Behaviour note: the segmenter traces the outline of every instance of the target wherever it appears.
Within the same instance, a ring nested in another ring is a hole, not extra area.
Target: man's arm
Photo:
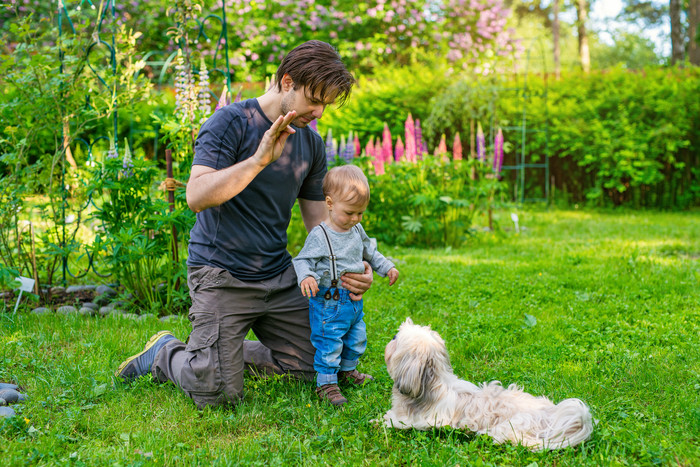
[[[299,198],[298,200],[302,218],[308,234],[311,230],[327,218],[328,212],[325,201],[315,201]]]
[[[296,116],[296,111],[292,111],[278,118],[264,135],[254,155],[225,169],[217,170],[210,167],[199,165],[193,165],[186,190],[186,194],[188,206],[195,212],[200,212],[205,209],[221,205],[240,193],[265,167],[278,159],[282,153],[287,137],[296,131],[288,125]]]

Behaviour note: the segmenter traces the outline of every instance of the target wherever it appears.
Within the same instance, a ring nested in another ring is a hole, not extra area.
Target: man
[[[236,403],[242,397],[244,367],[263,373],[291,374],[310,381],[314,379],[313,360],[315,351],[310,342],[308,303],[298,288],[287,245],[286,233],[294,202],[298,198],[305,227],[309,231],[323,220],[326,212],[321,184],[327,169],[323,139],[307,126],[310,122],[321,117],[326,106],[337,101],[341,106],[348,97],[355,82],[332,47],[322,41],[309,41],[292,50],[282,62],[277,72],[275,84],[263,96],[227,106],[219,110],[203,124],[197,139],[192,169],[186,192],[188,204],[197,214],[189,245],[188,282],[192,303],[189,314],[192,330],[187,343],[180,342],[169,331],[161,331],[149,340],[143,351],[122,363],[115,374],[122,379],[131,379],[150,373],[161,382],[172,381],[194,400],[198,408]],[[357,300],[372,284],[372,270],[366,265],[365,274],[347,274],[341,278]],[[260,341],[250,341],[243,339],[251,328]],[[362,381],[364,374],[346,375],[349,381]]]

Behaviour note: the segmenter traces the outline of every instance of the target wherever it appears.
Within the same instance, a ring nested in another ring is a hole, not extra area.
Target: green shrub
[[[368,159],[363,158],[354,160],[368,176],[371,189],[370,203],[363,218],[362,224],[372,237],[392,245],[435,247],[440,246],[461,246],[473,235],[473,220],[476,214],[498,204],[501,198],[504,185],[494,178],[491,167],[476,160],[445,161],[438,157],[429,156],[415,163],[403,162],[385,165],[385,174],[377,175],[373,173]],[[293,256],[300,250],[306,237],[306,233],[297,206],[295,208],[288,232],[288,249]]]
[[[483,80],[456,82],[434,98],[431,113],[424,126],[427,138],[434,143],[438,134],[460,131],[464,141],[469,133],[468,122],[472,117],[481,121],[488,135],[497,127],[505,128],[506,140],[516,144],[515,151],[507,151],[505,165],[514,165],[521,148],[520,126],[524,115],[527,132],[524,148],[526,163],[543,162],[546,154],[550,155],[550,171],[557,190],[573,202],[589,202],[598,205],[630,205],[635,207],[685,208],[700,201],[698,178],[700,135],[700,98],[700,69],[658,68],[637,72],[620,69],[590,74],[572,73],[557,81],[530,76],[525,90],[522,79],[494,84]],[[545,171],[528,174],[528,187],[544,185]]]

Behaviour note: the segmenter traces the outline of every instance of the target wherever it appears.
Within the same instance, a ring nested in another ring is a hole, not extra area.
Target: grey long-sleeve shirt
[[[377,249],[376,240],[368,237],[360,223],[353,228],[346,232],[337,232],[333,230],[324,223],[322,223],[329,237],[336,259],[338,278],[346,272],[357,273],[364,273],[364,267],[363,260],[367,261],[370,265],[380,276],[385,277],[390,269],[395,268],[394,264],[381,254]],[[332,278],[328,244],[320,225],[310,232],[300,253],[293,261],[299,284],[307,277],[314,277],[320,287],[330,288]]]

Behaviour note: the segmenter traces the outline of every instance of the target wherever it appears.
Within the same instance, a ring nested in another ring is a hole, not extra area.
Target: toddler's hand
[[[302,293],[302,295],[309,298],[315,297],[319,289],[317,282],[313,277],[309,276],[300,282],[300,286]]]
[[[390,280],[389,286],[393,285],[397,280],[399,276],[399,271],[395,268],[391,268],[387,274],[387,278],[388,276]]]

